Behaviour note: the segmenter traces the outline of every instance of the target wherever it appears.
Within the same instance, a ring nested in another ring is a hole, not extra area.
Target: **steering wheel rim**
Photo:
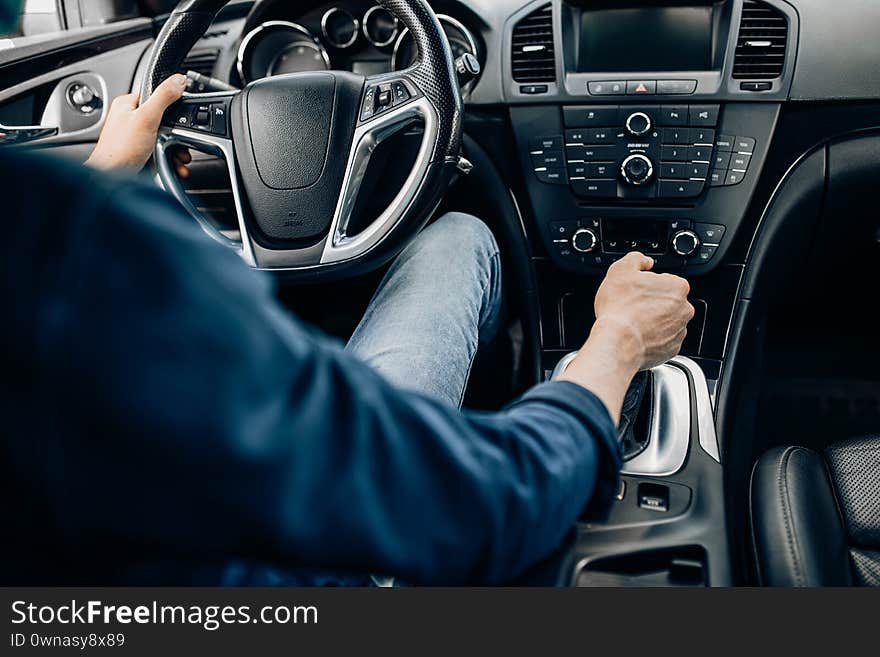
[[[240,91],[187,95],[169,114],[159,134],[154,161],[158,178],[214,239],[236,250],[253,268],[283,271],[305,277],[346,277],[376,269],[395,256],[422,228],[437,207],[459,163],[461,147],[462,103],[450,48],[439,21],[426,0],[376,0],[379,5],[394,13],[413,35],[419,52],[417,63],[405,71],[366,77],[339,71],[284,75],[255,81]],[[347,229],[372,154],[381,142],[420,121],[425,127],[414,168],[387,209],[365,228],[350,236]],[[240,241],[222,233],[194,207],[183,190],[166,151],[177,144],[223,156],[228,167],[240,232]],[[204,34],[228,0],[182,0],[159,33],[149,59],[141,93],[144,101],[163,80],[178,70],[189,51]],[[193,117],[196,108],[209,109],[208,130],[194,121],[184,123],[181,117]],[[393,92],[393,104],[368,113],[367,107],[377,108],[376,95],[390,88]],[[305,147],[299,132],[320,137]],[[332,217],[317,216],[332,203]],[[339,188],[334,200],[327,191]],[[323,105],[333,111],[314,111]]]

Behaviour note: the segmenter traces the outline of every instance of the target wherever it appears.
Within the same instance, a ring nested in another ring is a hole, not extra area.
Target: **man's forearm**
[[[588,340],[577,356],[560,376],[560,380],[573,382],[591,391],[605,404],[616,425],[619,421],[625,395],[634,376],[639,371],[641,347],[635,334],[625,326],[600,320],[595,324]]]

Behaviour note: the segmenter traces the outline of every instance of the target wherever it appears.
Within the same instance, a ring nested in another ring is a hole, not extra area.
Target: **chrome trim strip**
[[[720,453],[715,425],[713,406],[706,377],[702,369],[695,361],[683,356],[678,356],[670,362],[688,371],[693,382],[693,391],[695,400],[697,417],[697,425],[699,436],[699,443],[702,449],[717,462],[721,462]]]
[[[433,106],[427,98],[423,96],[416,100],[380,116],[358,127],[355,133],[339,199],[330,228],[331,239],[327,240],[320,262],[324,264],[336,263],[361,256],[380,242],[397,224],[420,190],[431,161],[431,156],[439,128],[439,119]],[[418,119],[424,120],[424,135],[413,169],[397,195],[386,210],[371,224],[356,236],[348,238],[346,231],[373,152],[381,142],[411,125]]]
[[[42,138],[54,136],[59,133],[60,128],[56,126],[43,126],[39,125],[31,126],[6,126],[0,123],[0,146],[28,143]]]
[[[653,394],[652,398],[651,421],[648,444],[644,451],[623,464],[622,474],[637,476],[666,477],[674,474],[681,470],[686,460],[690,443],[690,421],[691,417],[690,396],[690,388],[687,376],[681,369],[667,365],[662,365],[651,370]]]

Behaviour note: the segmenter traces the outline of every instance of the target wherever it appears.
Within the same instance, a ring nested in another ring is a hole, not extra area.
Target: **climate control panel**
[[[657,262],[657,269],[664,271],[679,270],[688,265],[707,264],[713,259],[726,231],[725,225],[697,222],[687,218],[676,219],[620,218],[589,217],[576,220],[550,222],[548,226],[550,240],[556,255],[569,264],[593,267],[607,267],[630,251],[639,251],[654,258]]]

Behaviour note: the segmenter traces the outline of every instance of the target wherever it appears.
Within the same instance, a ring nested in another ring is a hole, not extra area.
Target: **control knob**
[[[625,125],[626,129],[634,136],[641,136],[649,132],[652,127],[652,122],[650,116],[643,112],[633,112],[627,119]]]
[[[652,178],[654,171],[652,161],[646,155],[639,153],[628,156],[621,164],[621,175],[626,182],[634,186],[640,186],[648,182]]]
[[[586,228],[581,228],[575,232],[572,238],[572,245],[575,250],[581,253],[589,253],[595,250],[598,245],[598,238],[596,234],[593,230]]]
[[[696,233],[690,230],[680,230],[673,235],[671,242],[673,252],[679,256],[688,257],[694,254],[700,246],[700,240]]]

